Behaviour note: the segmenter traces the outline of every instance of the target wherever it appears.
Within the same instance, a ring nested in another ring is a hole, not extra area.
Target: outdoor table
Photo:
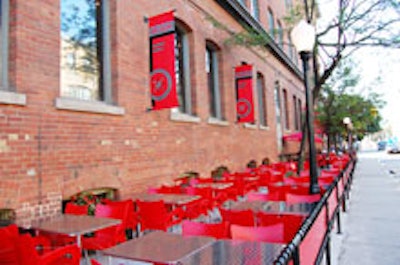
[[[311,203],[304,203],[288,204],[284,201],[241,201],[231,205],[230,208],[232,210],[247,210],[249,209],[255,212],[274,213],[292,213],[297,214],[308,215],[311,211],[314,205]]]
[[[29,224],[22,224],[21,227],[38,231],[68,235],[69,236],[75,236],[77,240],[78,247],[81,247],[81,236],[85,234],[120,224],[121,220],[109,218],[91,216],[87,215],[81,215],[63,214],[52,218],[48,218],[41,220],[35,221]]]
[[[142,193],[132,194],[132,198],[135,202],[135,200],[148,201],[159,201],[161,200],[165,202],[163,203],[169,204],[175,206],[182,206],[194,201],[195,201],[201,198],[202,197],[197,195],[177,194],[162,194],[156,193],[158,194]]]
[[[208,188],[208,187],[214,190],[224,190],[229,188],[233,186],[235,184],[231,182],[214,182],[212,183],[200,183],[195,185],[196,188]]]
[[[130,260],[153,263],[172,264],[180,264],[179,261],[199,251],[215,242],[215,239],[211,237],[199,236],[183,236],[179,234],[169,233],[161,231],[155,231],[138,238],[128,241],[113,247],[102,251],[103,255],[108,256],[109,264],[113,264],[113,260],[118,259],[118,264],[124,264],[121,260]]]
[[[222,264],[237,265],[264,264],[272,265],[274,260],[277,258],[285,246],[284,244],[280,244],[260,242],[233,240],[219,240],[205,247],[200,250],[189,255],[179,260],[179,265],[200,265],[204,264],[211,265],[218,265]]]

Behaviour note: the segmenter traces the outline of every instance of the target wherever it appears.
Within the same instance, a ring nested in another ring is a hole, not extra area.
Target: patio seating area
[[[59,217],[28,224],[13,225],[0,229],[0,233],[12,239],[0,254],[0,261],[8,261],[3,264],[28,264],[24,253],[19,257],[15,257],[15,251],[29,245],[29,249],[34,252],[38,264],[79,264],[80,258],[82,263],[119,264],[129,264],[134,261],[143,264],[284,264],[291,262],[295,264],[313,264],[325,257],[329,258],[329,234],[335,221],[340,232],[340,210],[346,211],[346,194],[350,191],[351,175],[356,162],[347,155],[324,158],[329,164],[320,165],[320,174],[318,180],[320,194],[309,194],[309,177],[306,170],[297,173],[297,165],[293,162],[283,162],[251,168],[242,172],[224,173],[221,178],[201,177],[177,178],[174,186],[149,187],[147,192],[134,194],[122,201],[115,201],[108,198],[93,198],[97,203],[92,213],[87,205],[79,205],[72,201],[66,204],[65,212]],[[51,259],[47,256],[58,257]],[[12,260],[18,258],[18,262]]]

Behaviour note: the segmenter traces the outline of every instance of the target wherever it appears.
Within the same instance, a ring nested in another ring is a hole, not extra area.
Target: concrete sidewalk
[[[358,153],[359,160],[354,173],[354,179],[346,213],[342,213],[342,234],[338,234],[333,229],[331,240],[332,265],[390,265],[400,264],[400,155],[391,155],[381,152],[370,152],[368,153]]]

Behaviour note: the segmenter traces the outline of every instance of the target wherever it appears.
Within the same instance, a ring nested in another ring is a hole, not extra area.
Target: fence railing
[[[331,261],[330,242],[330,234],[336,220],[337,226],[337,233],[341,233],[340,210],[346,211],[346,200],[348,199],[354,170],[357,160],[352,158],[346,165],[328,188],[320,200],[315,206],[310,214],[306,219],[293,239],[281,252],[274,262],[275,265],[282,265],[287,264],[291,261],[296,265],[320,264],[325,254],[326,262],[325,264],[330,265]]]

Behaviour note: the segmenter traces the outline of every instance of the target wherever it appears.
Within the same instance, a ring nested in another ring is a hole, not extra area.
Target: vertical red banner
[[[254,123],[255,121],[254,113],[253,90],[253,80],[252,65],[242,65],[235,68],[235,80],[237,96],[237,107],[236,105],[237,113],[237,122],[241,123],[245,122],[250,123]]]
[[[151,78],[150,82],[152,105],[152,109],[155,110],[177,107],[179,104],[176,90],[175,69],[175,47],[174,43],[175,39],[175,24],[173,11],[165,13],[149,18],[150,36],[150,70]]]

